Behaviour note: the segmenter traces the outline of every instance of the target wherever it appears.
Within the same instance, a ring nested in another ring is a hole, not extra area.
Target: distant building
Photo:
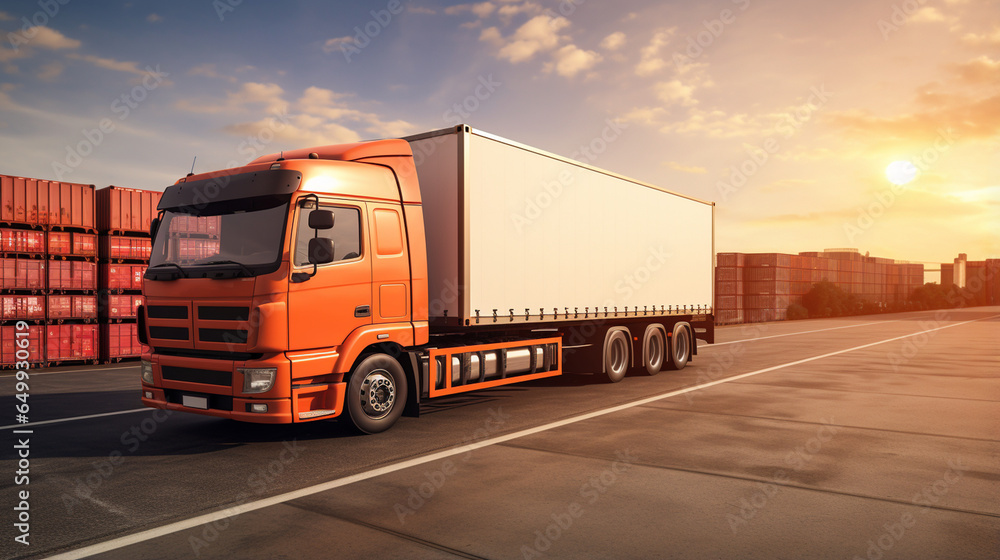
[[[815,283],[825,280],[856,296],[859,300],[884,308],[905,303],[914,289],[923,285],[923,265],[861,255],[857,249],[828,249],[822,252],[804,252],[797,255],[774,253],[718,253],[716,265],[715,315],[717,324],[728,324],[786,320],[788,305],[799,302]]]
[[[966,290],[973,300],[966,305],[1000,305],[1000,259],[988,259],[984,261],[968,261],[966,254],[962,253],[951,263],[942,263],[940,284],[947,289],[957,288]]]

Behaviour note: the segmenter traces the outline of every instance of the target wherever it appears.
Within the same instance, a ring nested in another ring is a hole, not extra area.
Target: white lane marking
[[[816,356],[758,370],[654,396],[535,427],[419,457],[260,500],[234,506],[228,509],[194,517],[49,557],[49,560],[78,559],[114,550],[213,522],[234,517],[246,513],[377,477],[534,434],[651,403],[656,401],[776,370],[923,334],[966,324],[1000,317],[995,316],[956,323]]]
[[[104,371],[115,371],[122,370],[122,371],[138,367],[138,362],[134,365],[130,365],[118,367],[100,368],[75,369],[71,370],[49,371],[35,371],[40,368],[30,368],[28,371],[30,376],[50,375],[57,374],[65,375],[67,374],[88,373]],[[16,372],[4,375],[0,375],[0,380],[8,378],[15,378]]]
[[[713,346],[717,346],[768,339],[796,335],[822,332],[841,329],[851,328],[874,325],[882,325],[905,320],[903,319],[882,321],[843,326],[814,330],[780,334],[753,338],[734,341],[722,342],[714,343],[710,345],[706,345],[706,347]]]
[[[155,409],[143,407],[145,408],[125,410],[74,417],[56,419],[12,425],[0,426],[0,430],[27,428],[37,426],[81,420],[97,418],[125,414],[153,410]]]

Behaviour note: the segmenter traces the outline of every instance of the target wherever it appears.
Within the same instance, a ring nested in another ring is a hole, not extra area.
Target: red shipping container
[[[8,253],[36,253],[40,254],[45,252],[45,233],[40,231],[10,229],[4,228],[0,230],[0,251]]]
[[[48,253],[52,255],[68,255],[72,254],[72,235],[70,232],[52,231],[48,233]]]
[[[94,319],[98,317],[97,297],[90,295],[50,295],[47,302],[48,312],[48,317],[51,320],[70,319]]]
[[[28,344],[27,348],[20,348],[17,343],[19,338],[25,338],[24,336],[18,337],[19,331],[16,325],[0,326],[0,365],[13,365],[20,361],[27,361],[31,363],[39,363],[44,361],[45,354],[44,350],[45,332],[46,327],[42,325],[28,325],[27,335]],[[27,351],[27,360],[19,360],[17,351],[21,351],[21,359]]]
[[[0,175],[0,221],[21,223],[31,225],[44,225],[48,223],[49,205],[49,182],[35,179]]]
[[[141,345],[137,339],[137,327],[135,323],[127,324],[101,324],[101,352],[103,360],[115,359],[140,356],[142,351]]]
[[[72,235],[72,254],[79,256],[97,256],[97,235],[94,234],[74,232]]]
[[[99,336],[98,325],[94,324],[78,325],[64,325],[47,325],[46,330],[46,359],[50,361],[71,360],[92,360],[97,359],[97,351],[99,347]]]
[[[112,294],[107,296],[107,317],[112,318],[121,319],[136,318],[138,306],[142,305],[143,301],[143,296],[130,294],[126,295],[116,295]]]
[[[144,260],[148,261],[151,253],[151,239],[147,238],[107,235],[101,235],[101,241],[100,255],[102,259],[125,260]]]
[[[98,228],[102,231],[148,232],[153,218],[157,213],[156,207],[162,195],[160,192],[110,186],[96,191]]]
[[[2,309],[2,316],[3,320],[32,320],[45,318],[45,296],[23,295],[5,295],[0,297],[0,309]]]
[[[11,257],[3,258],[3,271],[2,288],[7,289],[29,289],[33,290],[44,289],[44,284],[46,261]]]
[[[90,262],[68,261],[49,261],[49,289],[56,290],[95,290],[97,285],[96,270],[96,263]]]

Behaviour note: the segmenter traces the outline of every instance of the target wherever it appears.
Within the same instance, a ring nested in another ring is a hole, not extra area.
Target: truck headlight
[[[153,370],[152,363],[148,361],[142,360],[140,363],[140,370],[141,378],[144,383],[152,385],[154,383],[153,374]]]
[[[243,393],[262,393],[270,390],[273,386],[277,372],[277,368],[238,368],[238,371],[243,374],[244,383],[243,386]]]

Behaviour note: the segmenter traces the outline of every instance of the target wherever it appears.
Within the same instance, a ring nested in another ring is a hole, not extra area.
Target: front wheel
[[[347,391],[347,411],[353,424],[362,432],[368,434],[380,433],[390,428],[402,414],[407,398],[407,381],[405,373],[397,361],[385,354],[373,354],[364,359],[356,368],[351,377]]]

